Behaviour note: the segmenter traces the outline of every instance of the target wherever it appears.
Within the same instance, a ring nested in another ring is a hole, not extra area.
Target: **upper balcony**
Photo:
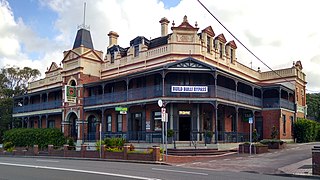
[[[34,111],[38,111],[52,109],[61,108],[62,104],[62,100],[54,100],[56,101],[42,102],[44,103],[30,104],[27,105],[19,104],[13,108],[13,112],[14,114],[18,113],[22,113]]]

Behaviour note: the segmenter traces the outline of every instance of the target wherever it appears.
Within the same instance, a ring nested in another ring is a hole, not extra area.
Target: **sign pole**
[[[164,138],[165,140],[164,133],[164,121],[162,121],[162,147],[164,150]]]
[[[165,144],[166,144],[165,148],[166,152],[166,162],[167,160],[168,152],[167,151],[168,147],[167,149],[167,142],[168,136],[167,138],[168,132],[168,113],[165,113],[165,132],[166,130],[165,134],[166,132],[165,138],[166,136],[165,140]]]
[[[100,123],[99,132],[100,130],[100,159],[102,156],[102,123]]]
[[[251,117],[249,118],[250,130],[250,141],[249,152],[251,156],[252,151],[251,153],[252,141],[252,130],[253,118]]]

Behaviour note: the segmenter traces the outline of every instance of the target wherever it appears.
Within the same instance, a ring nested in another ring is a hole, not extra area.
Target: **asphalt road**
[[[188,168],[176,166],[131,163],[121,162],[98,161],[82,160],[52,159],[34,158],[0,157],[0,180],[39,180],[43,179],[48,180],[75,179],[79,180],[86,179],[94,180],[105,179],[113,179],[117,180],[128,179],[145,179],[186,180],[193,180],[197,179],[205,180],[220,179],[255,180],[253,179],[266,180],[273,179],[277,180],[294,179],[291,177],[284,177],[242,172],[222,172],[205,169],[193,168]]]

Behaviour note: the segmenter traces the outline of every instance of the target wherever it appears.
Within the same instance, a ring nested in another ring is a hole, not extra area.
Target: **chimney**
[[[170,23],[170,22],[167,18],[163,17],[159,22],[161,23],[161,36],[166,36],[168,33],[168,23]]]
[[[112,31],[110,31],[108,35],[109,37],[109,47],[113,46],[111,45],[116,45],[117,43],[117,39],[119,36],[116,32]]]

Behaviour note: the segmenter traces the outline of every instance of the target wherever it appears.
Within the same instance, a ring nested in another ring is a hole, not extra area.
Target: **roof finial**
[[[185,15],[183,19],[183,22],[188,22],[187,16]]]

